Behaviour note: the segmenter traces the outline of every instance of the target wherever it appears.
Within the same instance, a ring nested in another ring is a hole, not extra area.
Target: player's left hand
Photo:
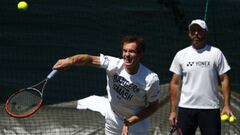
[[[122,130],[122,134],[120,135],[128,135],[128,132],[130,124],[129,121],[128,122],[125,118],[124,121]]]
[[[128,132],[129,126],[128,126],[124,124],[122,130],[122,135],[128,135]]]

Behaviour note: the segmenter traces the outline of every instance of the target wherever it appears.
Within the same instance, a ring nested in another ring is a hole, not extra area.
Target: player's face
[[[139,52],[138,49],[138,45],[134,42],[130,43],[126,43],[123,45],[122,52],[122,56],[124,60],[124,65],[125,69],[131,74],[132,72],[133,74],[137,72],[138,70],[139,64],[141,59],[143,55],[143,52]]]
[[[204,43],[207,36],[207,31],[203,29],[198,25],[192,25],[189,31],[189,36],[192,40],[192,44],[194,48],[199,49],[203,48],[205,45],[205,43]]]

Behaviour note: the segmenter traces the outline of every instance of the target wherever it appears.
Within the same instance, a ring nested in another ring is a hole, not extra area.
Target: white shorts
[[[105,116],[105,135],[121,135],[123,124],[123,118],[115,113],[116,112],[113,112],[110,106],[110,105],[108,106],[107,112]],[[129,127],[129,134],[127,135],[147,135],[150,123],[149,118],[147,118]]]

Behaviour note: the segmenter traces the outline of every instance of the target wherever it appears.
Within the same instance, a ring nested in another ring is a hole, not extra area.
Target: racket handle
[[[55,70],[55,69],[51,71],[52,72],[48,74],[47,79],[51,79],[58,71],[59,70]]]

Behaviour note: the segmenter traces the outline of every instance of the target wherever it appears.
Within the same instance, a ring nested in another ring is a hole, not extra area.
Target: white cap
[[[188,28],[190,29],[190,27],[194,24],[196,24],[200,26],[201,28],[206,30],[207,32],[208,30],[208,29],[207,25],[205,21],[200,19],[195,19],[197,20],[191,20],[193,21],[189,24]]]

